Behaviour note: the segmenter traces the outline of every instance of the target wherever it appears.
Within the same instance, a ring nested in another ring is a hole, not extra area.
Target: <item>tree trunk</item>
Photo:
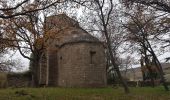
[[[38,85],[38,62],[36,61],[34,61],[33,64],[32,76],[32,80],[33,84],[32,82],[33,86],[33,87],[37,87]]]
[[[148,50],[151,54],[154,60],[155,65],[157,68],[160,74],[161,79],[161,83],[162,82],[164,87],[166,91],[170,91],[169,90],[168,86],[164,77],[164,73],[162,67],[162,66],[158,59],[151,46],[148,40],[146,40],[147,43],[150,49],[151,50]],[[148,48],[147,47],[147,49],[148,49]]]
[[[125,93],[129,93],[130,92],[128,86],[126,82],[122,77],[118,66],[116,63],[116,61],[113,55],[112,51],[111,44],[107,31],[103,32],[105,33],[105,36],[107,41],[107,45],[110,56],[111,62],[119,78],[121,83],[122,83],[123,87],[124,87]],[[106,29],[106,28],[105,27],[105,29]]]
[[[155,87],[154,79],[152,75],[153,73],[152,68],[150,67],[152,67],[150,63],[150,61],[147,54],[145,49],[144,48],[144,52],[145,58],[144,56],[145,60],[145,65],[149,72],[149,79],[150,77],[152,87]]]
[[[114,57],[112,50],[111,43],[108,32],[107,27],[109,19],[111,12],[113,9],[113,4],[112,0],[110,0],[110,6],[111,6],[107,15],[107,19],[105,19],[106,14],[105,16],[103,12],[102,8],[103,10],[103,5],[100,4],[99,0],[95,0],[95,3],[98,5],[100,13],[101,13],[100,18],[102,25],[104,30],[103,30],[107,43],[108,53],[109,51],[111,62],[115,70],[116,71],[121,83],[122,83],[123,87],[124,87],[125,93],[129,93],[130,92],[127,84],[125,80],[123,79],[119,70],[119,67],[116,63],[116,59]]]
[[[169,90],[168,86],[164,77],[164,74],[161,63],[159,61],[154,52],[152,52],[153,58],[154,58],[154,62],[156,66],[159,71],[161,79],[161,83],[162,82],[164,87],[166,91],[170,91]]]
[[[38,81],[39,77],[38,79],[39,75],[39,59],[38,55],[33,55],[32,66],[31,73],[32,71],[32,83],[33,87],[38,87],[38,85],[39,79]]]

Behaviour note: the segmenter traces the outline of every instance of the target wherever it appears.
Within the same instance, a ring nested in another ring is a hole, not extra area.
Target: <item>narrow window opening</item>
[[[94,56],[96,53],[96,51],[90,51],[90,64],[94,64]]]
[[[62,56],[60,56],[60,60],[62,60]]]

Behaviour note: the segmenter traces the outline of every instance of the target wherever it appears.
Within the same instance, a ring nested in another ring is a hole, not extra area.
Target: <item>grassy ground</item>
[[[152,88],[148,87],[145,87],[141,88],[129,88],[131,89],[131,93],[129,94],[124,94],[123,89],[121,88],[80,88],[18,88],[20,89],[14,88],[4,89],[0,89],[0,100],[170,100],[170,92],[168,92],[164,91],[163,87]]]

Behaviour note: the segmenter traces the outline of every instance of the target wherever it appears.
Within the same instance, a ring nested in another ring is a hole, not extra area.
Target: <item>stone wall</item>
[[[58,71],[58,84],[59,86],[68,87],[104,87],[106,84],[106,69],[104,51],[103,45],[100,43],[75,43],[67,45],[66,45],[62,47],[59,51],[58,56],[59,60],[58,65],[59,66]]]
[[[48,75],[47,70],[47,60],[46,53],[43,53],[41,56],[41,58],[39,62],[40,62],[39,67],[39,76],[38,74],[39,80],[39,85],[43,85],[47,84],[47,73]]]
[[[8,74],[7,77],[7,83],[8,85],[6,86],[11,87],[30,87],[31,85],[31,74],[29,73],[10,73],[12,74]]]
[[[7,86],[7,73],[0,72],[0,88],[6,88]]]
[[[58,65],[57,54],[58,56],[57,48],[51,48],[53,47],[47,49],[47,64],[48,78],[48,85],[51,86],[56,86],[57,85],[58,75]]]

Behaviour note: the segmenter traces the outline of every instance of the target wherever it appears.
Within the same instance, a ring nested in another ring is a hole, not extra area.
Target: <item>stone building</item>
[[[74,20],[70,18],[67,15],[63,14],[59,14],[61,15],[51,16],[45,19],[45,30],[44,41],[45,49],[44,49],[39,62],[39,67],[37,72],[38,74],[38,79],[39,85],[53,86],[70,87],[102,87],[106,86],[106,69],[105,56],[103,44],[96,38],[91,35],[80,27],[78,23]]]

